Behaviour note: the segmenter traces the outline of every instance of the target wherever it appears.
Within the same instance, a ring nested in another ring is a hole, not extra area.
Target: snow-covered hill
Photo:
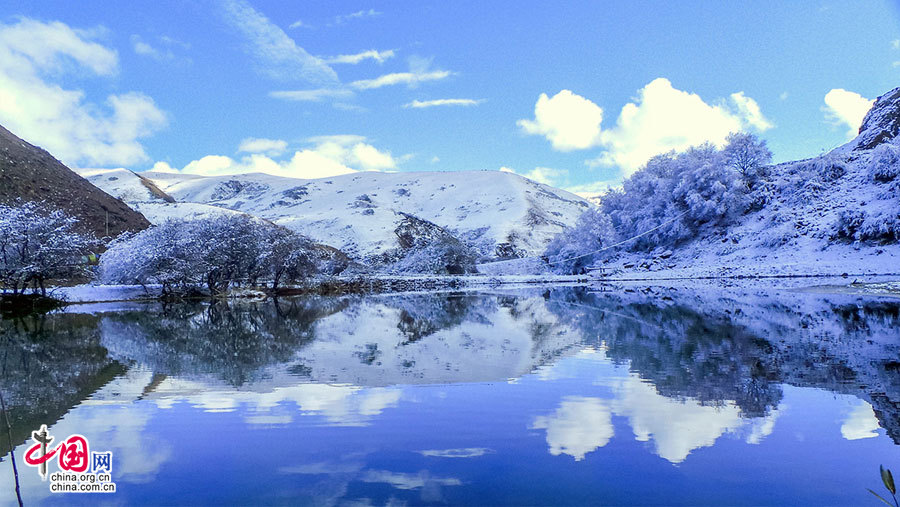
[[[743,216],[733,226],[709,228],[696,239],[676,247],[660,248],[654,253],[627,253],[601,264],[621,278],[647,278],[780,275],[900,274],[900,123],[900,87],[878,98],[863,122],[857,138],[847,144],[819,157],[772,166],[765,188],[768,193],[764,206]]]
[[[208,204],[177,202],[150,179],[124,168],[115,169],[77,169],[76,172],[92,184],[109,194],[128,203],[131,207],[142,214],[153,224],[158,224],[170,219],[200,219],[229,214],[238,214],[239,212]],[[190,175],[170,175],[178,181],[190,180]]]
[[[407,214],[437,224],[487,257],[539,256],[553,236],[569,225],[590,205],[578,196],[509,173],[496,171],[394,173],[364,172],[322,179],[306,180],[259,174],[211,177],[151,172],[128,175],[119,170],[82,172],[92,183],[138,207],[150,220],[157,223],[169,216],[185,216],[194,213],[212,213],[222,209],[244,212],[286,226],[319,242],[333,246],[359,258],[385,253],[399,246],[397,231]],[[183,209],[185,202],[193,207],[188,211]],[[158,192],[151,191],[147,186],[148,181]]]

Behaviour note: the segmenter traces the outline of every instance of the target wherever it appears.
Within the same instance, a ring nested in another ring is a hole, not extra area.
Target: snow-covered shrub
[[[4,291],[24,292],[31,283],[45,295],[45,282],[50,279],[68,277],[87,274],[88,265],[81,259],[99,244],[95,238],[76,230],[77,219],[58,209],[47,209],[34,202],[18,202],[13,205],[0,205],[0,284]]]
[[[861,241],[874,241],[888,243],[900,241],[900,213],[896,212],[870,213],[860,210],[847,210],[840,213],[834,227],[833,238],[838,239]]]
[[[668,154],[655,157],[624,183],[622,192],[611,192],[602,200],[602,208],[610,217],[617,234],[624,238],[640,236],[629,246],[633,249],[649,250],[658,246],[665,246],[694,237],[699,229],[706,224],[725,225],[747,210],[750,202],[746,186],[738,173],[721,152],[711,145],[707,144],[689,150],[681,154]]]
[[[751,201],[748,189],[752,186],[767,190],[759,199],[764,199],[771,191],[762,178],[767,172],[762,165],[771,158],[764,145],[752,136],[732,136],[725,150],[719,150],[708,143],[679,154],[671,153],[655,156],[623,183],[623,190],[612,190],[603,197],[600,209],[585,212],[574,227],[557,236],[545,252],[549,260],[569,259],[554,267],[556,272],[577,272],[600,259],[595,255],[583,255],[619,240],[629,241],[622,247],[634,250],[649,250],[678,243],[696,236],[701,228],[726,225],[749,209]]]
[[[831,153],[819,156],[811,159],[798,162],[791,165],[788,172],[797,176],[798,183],[809,182],[819,183],[826,182],[832,182],[844,176],[847,171],[847,162],[846,157],[840,154]]]
[[[776,190],[768,180],[771,155],[763,142],[748,134],[730,135],[724,149],[720,150],[708,143],[677,154],[673,152],[653,157],[639,170],[623,182],[623,190],[612,190],[602,197],[600,209],[585,212],[574,227],[563,232],[551,243],[545,253],[549,260],[575,257],[613,243],[613,239],[627,242],[621,247],[633,250],[647,250],[674,245],[697,236],[701,229],[728,225],[750,209],[753,202],[762,207],[771,199]],[[554,268],[558,272],[575,272],[600,259],[594,255],[565,262]]]
[[[228,215],[211,218],[189,221],[172,220],[134,235],[120,238],[113,242],[101,259],[100,276],[103,283],[136,284],[160,284],[164,293],[199,289],[204,286],[213,294],[223,293],[235,285],[255,285],[259,282],[270,282],[274,289],[285,280],[297,280],[315,273],[318,254],[315,245],[308,239],[273,224],[244,215]]]
[[[766,142],[749,133],[730,133],[726,139],[727,144],[722,151],[728,165],[737,171],[748,189],[753,189],[768,179],[768,168],[773,156],[766,146]]]
[[[616,234],[609,216],[599,208],[593,208],[584,212],[573,227],[568,228],[556,236],[548,246],[544,254],[552,270],[557,273],[581,274],[585,268],[606,257],[612,251],[598,251],[616,242]]]
[[[687,213],[681,221],[694,230],[707,223],[723,225],[744,212],[749,204],[745,185],[739,172],[711,145],[704,145],[697,148],[693,148],[678,157],[681,168],[679,180],[673,191],[673,197],[677,204]]]
[[[452,237],[447,237],[432,242],[424,246],[409,249],[405,255],[391,266],[390,271],[397,273],[417,274],[421,273],[434,274],[462,274],[476,272],[475,263],[478,257],[477,253],[466,245]]]
[[[900,213],[887,213],[870,215],[861,227],[859,234],[859,239],[866,241],[875,241],[885,243],[891,243],[900,241]]]
[[[868,173],[871,178],[878,182],[890,182],[900,176],[900,148],[896,145],[888,143],[882,143],[872,150],[867,168]]]

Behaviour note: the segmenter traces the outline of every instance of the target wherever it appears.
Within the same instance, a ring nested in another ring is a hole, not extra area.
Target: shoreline
[[[323,285],[291,286],[279,289],[278,297],[296,297],[306,295],[361,295],[398,294],[414,292],[430,292],[461,291],[498,288],[512,289],[545,286],[607,286],[621,284],[627,286],[640,285],[697,286],[729,286],[763,288],[825,294],[850,294],[893,297],[900,297],[900,273],[882,273],[771,275],[641,276],[637,274],[604,276],[564,275],[510,275],[430,276],[424,275],[402,276],[378,276],[365,279],[353,278],[328,280],[329,290],[324,293],[318,289]],[[90,285],[85,284],[71,287],[54,287],[47,294],[63,300],[65,306],[117,303],[159,302],[159,287],[150,286]],[[253,289],[240,289],[220,298],[200,297],[193,300],[206,301],[214,299],[266,299],[272,296],[268,291]],[[821,279],[819,284],[799,283]],[[782,282],[777,284],[767,283],[775,280]]]

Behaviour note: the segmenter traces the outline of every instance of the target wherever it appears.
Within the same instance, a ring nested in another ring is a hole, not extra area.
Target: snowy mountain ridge
[[[136,173],[123,169],[82,170],[81,174],[98,187],[130,203],[155,224],[172,217],[195,218],[223,213],[245,213],[272,221],[361,259],[380,255],[402,246],[399,231],[406,218],[411,216],[440,226],[487,258],[521,257],[539,255],[554,236],[575,221],[591,204],[576,195],[505,172],[493,171],[384,173],[380,172],[362,172],[328,178],[309,180],[258,174],[207,177],[192,175],[150,172]]]

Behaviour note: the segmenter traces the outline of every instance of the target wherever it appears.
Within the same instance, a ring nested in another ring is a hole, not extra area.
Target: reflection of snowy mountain
[[[665,291],[654,289],[593,293],[576,288],[515,293],[399,295],[361,298],[303,298],[272,303],[241,302],[144,308],[95,315],[55,314],[45,327],[0,326],[11,347],[0,374],[10,396],[14,433],[23,440],[35,422],[53,422],[53,434],[79,430],[92,434],[92,445],[124,454],[122,482],[140,484],[178,461],[179,447],[153,444],[160,430],[180,435],[182,421],[252,439],[257,435],[305,435],[316,428],[372,441],[383,438],[424,460],[486,459],[526,448],[569,464],[612,458],[641,448],[668,463],[694,464],[698,454],[749,446],[766,453],[805,418],[808,407],[816,407],[817,426],[808,431],[827,431],[840,442],[898,439],[897,408],[898,303],[888,300],[730,289]],[[423,467],[394,469],[353,456],[326,463],[335,442],[327,441],[317,458],[277,463],[278,474],[327,476],[337,466],[343,479],[423,492],[437,486],[456,487],[457,473]],[[53,372],[52,381],[67,388],[57,396],[36,397],[28,382],[47,388],[18,365],[26,355],[28,372]],[[20,422],[26,414],[49,414],[49,421],[34,419]],[[359,440],[339,444],[355,451]],[[65,364],[52,351],[64,350]],[[119,368],[111,376],[103,365]]]
[[[453,295],[388,297],[352,300],[323,299],[294,301],[289,305],[235,305],[227,311],[210,307],[173,315],[129,314],[110,315],[102,320],[103,343],[112,356],[124,361],[137,361],[159,372],[190,376],[210,372],[237,386],[264,378],[281,378],[286,382],[309,381],[371,386],[402,384],[501,381],[519,377],[571,349],[577,349],[582,336],[557,323],[557,317],[548,310],[542,297],[515,298]],[[291,372],[279,377],[277,371]]]
[[[505,172],[491,171],[399,173],[362,172],[325,179],[305,180],[258,174],[212,177],[155,173],[133,173],[124,169],[82,171],[83,175],[96,186],[138,207],[151,220],[158,223],[168,217],[189,217],[218,212],[242,212],[270,220],[353,255],[362,257],[382,253],[398,246],[395,233],[405,214],[440,225],[490,258],[541,254],[552,237],[574,221],[588,206],[587,202],[572,194]]]

